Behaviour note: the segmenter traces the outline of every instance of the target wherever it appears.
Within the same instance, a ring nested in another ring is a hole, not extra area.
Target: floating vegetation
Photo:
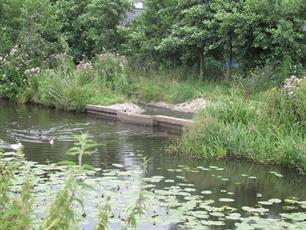
[[[285,213],[281,213],[280,216],[285,219],[288,220],[300,222],[304,221],[302,222],[306,221],[306,213],[299,212],[297,213],[289,213],[291,214]]]
[[[271,174],[275,175],[275,176],[280,178],[285,177],[283,175],[279,173],[274,171],[270,171]]]
[[[119,168],[123,168],[125,167],[121,164],[114,164],[116,163],[112,164],[112,166]]]
[[[262,198],[264,196],[260,193],[257,193],[256,196],[258,198]]]
[[[219,198],[219,201],[222,202],[227,202],[225,203],[229,202],[233,202],[236,200],[229,198]]]
[[[201,191],[201,194],[205,194],[206,195],[212,194],[212,191],[208,190],[204,190],[206,191]]]
[[[296,198],[292,197],[283,200],[284,205],[279,218],[270,219],[269,215],[274,204],[279,204],[283,201],[277,198],[261,201],[254,207],[249,206],[237,207],[230,207],[229,203],[236,204],[235,199],[226,197],[219,197],[214,200],[206,197],[214,193],[210,190],[198,191],[198,187],[179,174],[175,175],[179,182],[157,174],[146,178],[142,169],[132,170],[126,169],[120,164],[112,164],[113,168],[107,169],[98,168],[91,171],[85,171],[77,178],[86,182],[87,186],[94,189],[86,190],[84,207],[75,204],[74,208],[81,216],[79,224],[80,228],[88,229],[85,227],[94,220],[98,220],[101,226],[107,226],[106,221],[111,225],[118,226],[129,221],[134,221],[131,214],[141,212],[141,216],[137,217],[137,225],[142,226],[157,226],[157,230],[166,226],[176,225],[178,229],[205,229],[218,228],[257,229],[306,229],[306,213],[298,211],[306,207],[306,201],[300,201]],[[29,174],[33,176],[34,193],[33,198],[33,212],[34,226],[40,226],[48,211],[47,207],[55,200],[54,195],[65,187],[64,179],[67,175],[67,167],[54,164],[44,165],[29,161],[23,161],[17,176],[13,179],[11,191],[17,192],[21,190],[24,179]],[[234,195],[237,191],[229,187],[230,192],[226,189],[218,190],[224,195]],[[179,169],[167,170],[177,173],[186,170],[187,166],[179,165]],[[4,162],[8,162],[14,158],[14,154],[5,154]],[[257,199],[264,196],[260,193],[256,193]],[[212,166],[213,170],[222,171]],[[198,167],[199,170],[210,171],[203,169]],[[251,180],[250,175],[245,176]]]
[[[256,179],[258,178],[254,176],[250,176],[247,178],[252,179]]]

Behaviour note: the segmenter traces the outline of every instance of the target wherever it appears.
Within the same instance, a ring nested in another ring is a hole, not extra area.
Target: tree
[[[118,32],[118,27],[122,22],[128,10],[131,9],[132,5],[129,0],[58,0],[56,3],[58,19],[63,23],[62,33],[65,35],[73,56],[77,62],[81,61],[83,57],[91,58],[97,54],[107,51],[116,51],[120,45],[121,39],[120,35]]]
[[[161,50],[170,52],[176,50],[180,52],[180,59],[186,62],[191,61],[191,63],[198,63],[198,66],[200,77],[203,78],[204,72],[204,55],[208,55],[211,51],[216,48],[214,41],[216,34],[214,31],[214,25],[211,20],[212,16],[209,5],[209,1],[194,1],[190,0],[188,1],[181,2],[176,6],[176,11],[180,12],[175,19],[175,23],[171,27],[170,34],[162,40],[158,48]]]
[[[64,51],[66,47],[66,43],[64,39],[61,34],[61,29],[62,25],[57,19],[55,15],[55,8],[51,5],[49,0],[25,0],[23,3],[21,13],[21,30],[17,42],[21,49],[23,53],[27,55],[32,59],[39,63],[49,57],[50,55]]]
[[[20,15],[23,1],[21,0],[0,0],[0,45],[1,43],[0,50],[0,54],[2,53],[6,53],[15,45],[18,38],[19,32],[21,28],[20,19],[21,21]]]
[[[139,66],[155,67],[155,63],[159,65],[161,62],[161,58],[165,63],[165,60],[169,60],[173,61],[172,57],[174,56],[169,53],[164,53],[157,48],[160,44],[161,40],[169,34],[169,29],[173,23],[173,21],[176,15],[175,7],[178,3],[179,0],[145,0],[143,4],[144,4],[144,10],[143,14],[130,23],[127,28],[122,28],[121,32],[125,34],[126,38],[126,43],[122,47],[123,52],[133,58],[136,63],[141,63]]]

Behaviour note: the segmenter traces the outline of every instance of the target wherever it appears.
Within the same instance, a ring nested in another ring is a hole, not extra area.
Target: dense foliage
[[[280,1],[274,0],[261,0],[257,1],[251,0],[230,1],[218,0],[209,1],[205,0],[197,1],[188,0],[184,1],[163,1],[147,0],[144,14],[133,25],[129,39],[130,53],[151,61],[157,61],[160,65],[160,58],[171,63],[184,63],[190,65],[198,64],[202,76],[205,69],[221,68],[225,65],[231,73],[231,67],[239,65],[240,69],[246,71],[258,66],[283,64],[290,68],[301,65],[306,62],[305,51],[305,2],[301,0]]]
[[[81,110],[87,103],[100,104],[109,104],[126,100],[181,102],[201,96],[205,96],[207,100],[219,103],[205,112],[203,123],[212,128],[202,130],[200,125],[195,128],[197,137],[206,137],[200,142],[192,143],[191,153],[197,150],[204,155],[211,151],[225,155],[235,153],[242,155],[240,148],[258,157],[263,160],[257,152],[273,154],[276,162],[292,166],[304,167],[300,147],[305,147],[304,143],[300,144],[304,131],[302,122],[305,117],[305,84],[296,92],[296,96],[288,98],[284,93],[284,80],[294,73],[299,79],[303,77],[306,66],[306,0],[144,0],[144,12],[132,21],[126,21],[126,16],[133,6],[130,0],[0,0],[0,95],[21,103],[32,102],[69,110]],[[237,86],[245,93],[244,97],[231,95]],[[227,136],[234,136],[232,146],[228,145]],[[271,88],[280,93],[270,95]],[[252,107],[258,107],[260,111],[254,111]],[[240,111],[244,117],[239,121]],[[215,142],[216,135],[221,143]],[[293,141],[297,142],[295,146],[290,145]],[[267,129],[267,120],[271,125]],[[266,97],[271,99],[268,104]],[[230,122],[223,122],[229,118]]]

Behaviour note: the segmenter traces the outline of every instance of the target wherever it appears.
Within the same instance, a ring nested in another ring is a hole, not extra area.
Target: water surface
[[[0,106],[0,139],[4,140],[6,145],[15,143],[19,141],[23,144],[26,159],[43,165],[48,160],[55,163],[66,159],[76,160],[63,154],[73,145],[72,133],[88,132],[91,137],[100,144],[97,152],[85,159],[85,162],[103,170],[97,176],[98,178],[106,175],[107,170],[118,169],[112,164],[118,164],[124,166],[119,170],[129,172],[140,171],[144,155],[150,159],[147,174],[142,176],[149,178],[147,189],[151,194],[151,199],[160,200],[149,207],[150,218],[141,222],[138,227],[143,230],[154,229],[204,229],[205,225],[209,229],[235,229],[235,223],[245,223],[263,225],[263,220],[269,220],[266,224],[278,223],[282,213],[306,213],[301,205],[288,203],[284,199],[292,199],[302,201],[306,201],[306,177],[282,168],[256,164],[244,161],[217,161],[195,160],[170,154],[165,151],[168,143],[180,137],[171,130],[161,130],[122,123],[110,120],[105,120],[83,114],[71,113],[52,110],[35,106],[14,105],[1,101]],[[55,144],[42,143],[36,137],[40,128],[45,136],[55,137]],[[250,219],[228,220],[231,212],[240,213],[241,217]],[[94,222],[93,218],[82,225],[86,229],[93,229]],[[269,205],[259,202],[271,199],[277,199],[275,203]],[[255,209],[261,208],[268,209],[262,213],[258,211],[245,211],[251,207]],[[122,196],[129,194],[135,198],[137,194],[126,191],[120,191]],[[119,225],[114,220],[112,224],[113,229],[118,229]],[[232,207],[233,211],[223,211],[227,207]],[[171,199],[177,201],[177,206],[172,203]],[[301,219],[298,224],[306,224]],[[105,191],[97,189],[101,194]],[[178,211],[184,214],[174,214]],[[93,206],[93,202],[86,203]],[[158,179],[153,181],[152,177]],[[187,203],[191,207],[186,207]]]

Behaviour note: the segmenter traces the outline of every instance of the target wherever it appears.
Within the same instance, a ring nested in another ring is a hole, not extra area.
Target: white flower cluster
[[[62,60],[67,60],[71,58],[67,53],[57,53],[59,54],[54,54],[50,56],[51,59]]]
[[[34,68],[33,68],[25,70],[24,74],[25,73],[26,75],[35,76],[33,75],[38,75],[40,72],[40,68],[38,67]]]
[[[293,95],[296,89],[300,84],[302,81],[306,80],[306,77],[302,78],[298,78],[297,76],[293,75],[291,77],[285,80],[284,85],[283,87],[285,91],[286,91],[289,96]]]
[[[124,56],[123,56],[118,53],[107,53],[103,54],[97,55],[97,58],[101,61],[109,60],[109,59],[117,61],[125,65],[129,64],[128,63],[128,59]]]
[[[78,67],[76,67],[78,71],[89,70],[93,68],[93,66],[91,62],[82,61],[76,66]]]
[[[11,49],[9,55],[12,56],[18,51],[18,46],[17,45]]]
[[[3,65],[8,65],[9,64],[9,60],[8,62],[7,59],[8,55],[7,55],[4,57],[0,56],[0,64]]]

